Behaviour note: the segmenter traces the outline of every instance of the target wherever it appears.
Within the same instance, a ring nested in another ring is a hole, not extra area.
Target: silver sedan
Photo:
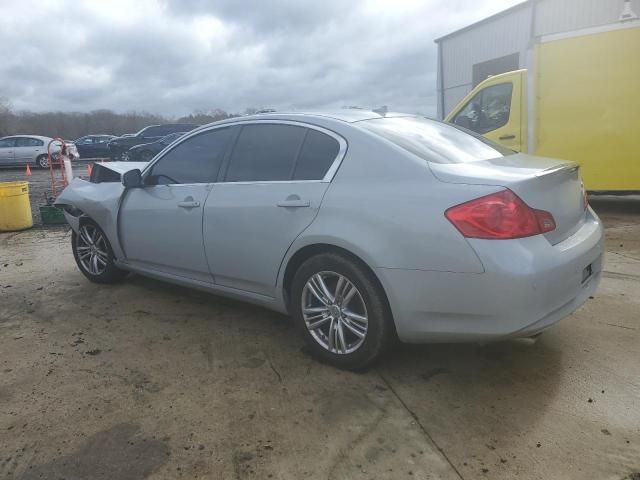
[[[602,269],[603,233],[601,223],[587,203],[576,163],[517,154],[453,126],[415,116],[344,110],[333,114],[268,114],[226,120],[196,129],[163,150],[150,164],[109,162],[95,167],[91,182],[76,178],[57,200],[73,229],[72,249],[81,272],[93,282],[107,283],[120,280],[130,271],[262,305],[292,315],[314,354],[340,367],[359,370],[374,362],[396,338],[406,342],[485,341],[536,335],[578,308],[597,289]]]
[[[42,168],[48,168],[49,164],[48,153],[49,144],[53,141],[50,149],[51,153],[57,155],[61,146],[62,141],[56,141],[49,137],[33,135],[17,135],[0,138],[0,166],[22,166],[27,164]],[[70,142],[66,142],[67,151],[72,159],[77,159],[79,156],[76,146]]]

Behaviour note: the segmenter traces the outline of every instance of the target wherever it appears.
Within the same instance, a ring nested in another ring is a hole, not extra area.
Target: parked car
[[[186,132],[179,132],[170,134],[154,142],[138,145],[131,148],[123,154],[122,161],[141,161],[148,162],[163,149],[182,136]]]
[[[171,133],[187,132],[199,126],[195,124],[168,124],[164,125],[154,125],[146,127],[141,130],[133,136],[123,136],[114,138],[107,144],[110,151],[110,157],[114,160],[120,160],[123,154],[132,147],[140,144],[153,142],[158,140]]]
[[[76,178],[57,200],[73,230],[71,245],[79,270],[91,281],[104,284],[120,280],[130,271],[259,304],[292,315],[312,351],[325,360],[343,368],[360,369],[375,361],[396,336],[404,342],[484,341],[536,335],[577,309],[595,291],[601,276],[604,228],[586,201],[576,163],[519,154],[451,125],[415,116],[346,110],[335,114],[278,114],[236,118],[210,124],[185,135],[149,163],[104,163],[122,183],[92,183]]]
[[[33,135],[17,135],[0,138],[0,166],[16,166],[29,164],[41,168],[48,168],[48,154],[47,149],[49,144],[53,139],[49,137]],[[67,151],[72,160],[80,157],[76,147],[73,143],[66,143]],[[62,143],[59,141],[51,145],[51,153],[55,155],[59,150]]]
[[[75,144],[78,151],[83,158],[102,158],[110,156],[110,151],[108,147],[108,142],[117,137],[110,135],[103,135],[88,135],[78,139],[73,142]]]

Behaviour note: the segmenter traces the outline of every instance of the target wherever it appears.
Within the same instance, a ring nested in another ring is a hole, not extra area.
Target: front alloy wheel
[[[114,262],[115,258],[108,240],[105,234],[96,224],[91,221],[85,221],[80,227],[78,232],[72,232],[72,248],[75,260],[80,270],[90,281],[98,283],[113,283],[120,280],[128,273],[116,267]]]
[[[79,230],[76,240],[76,249],[79,261],[83,269],[92,275],[101,275],[105,271],[109,257],[106,240],[103,234],[93,224],[85,224]]]
[[[335,354],[348,354],[357,350],[365,340],[368,328],[368,319],[366,306],[360,292],[345,276],[335,272],[324,271],[315,274],[307,281],[302,293],[302,311],[307,329],[316,342],[328,351]]]

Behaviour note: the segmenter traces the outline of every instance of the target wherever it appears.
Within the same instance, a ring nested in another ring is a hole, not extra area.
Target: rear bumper
[[[586,212],[584,224],[573,236],[553,246],[542,235],[514,240],[470,240],[470,244],[484,265],[485,273],[461,273],[379,268],[375,269],[388,296],[399,337],[403,341],[417,343],[467,341],[484,341],[533,335],[554,324],[580,307],[597,288],[601,275],[603,255],[603,229],[597,216],[590,209]],[[591,275],[583,281],[586,267],[591,267]]]

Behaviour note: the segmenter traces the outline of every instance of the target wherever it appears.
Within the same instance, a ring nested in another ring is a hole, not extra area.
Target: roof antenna
[[[385,105],[382,106],[376,109],[372,109],[372,111],[384,117],[385,117],[388,111],[388,107]]]
[[[638,15],[632,10],[631,5],[631,0],[624,0],[623,10],[619,18],[619,21],[622,22],[638,19]]]

